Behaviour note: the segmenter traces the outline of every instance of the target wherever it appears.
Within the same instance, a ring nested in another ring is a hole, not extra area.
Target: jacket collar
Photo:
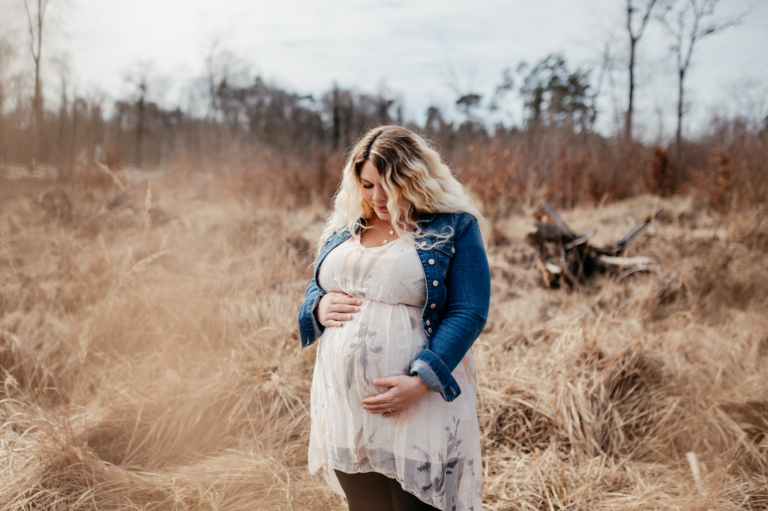
[[[420,224],[423,223],[428,223],[434,220],[436,213],[423,212],[419,213],[418,217],[416,221],[416,222]],[[364,218],[361,218],[360,221],[361,224],[364,224],[365,220]]]
[[[419,214],[419,218],[417,219],[417,223],[431,222],[435,217],[435,213],[429,213],[425,212]]]

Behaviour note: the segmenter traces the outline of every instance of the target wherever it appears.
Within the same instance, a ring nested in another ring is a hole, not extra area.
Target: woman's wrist
[[[437,375],[432,367],[431,367],[423,360],[418,358],[411,364],[410,373],[411,376],[418,375],[423,383],[427,386],[430,391],[442,394],[442,386]]]
[[[418,383],[417,382],[417,387],[421,395],[425,395],[432,391],[429,388],[423,381],[418,373],[415,374],[410,377],[415,378]]]

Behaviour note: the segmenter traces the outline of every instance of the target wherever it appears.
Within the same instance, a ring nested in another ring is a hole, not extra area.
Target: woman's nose
[[[374,188],[373,199],[374,201],[378,202],[387,200],[387,197],[383,190]]]

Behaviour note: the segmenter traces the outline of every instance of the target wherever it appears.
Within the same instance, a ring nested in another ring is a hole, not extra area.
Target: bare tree
[[[44,120],[43,99],[41,77],[41,53],[46,11],[51,0],[24,0],[24,5],[27,17],[30,40],[30,51],[34,62],[35,72],[35,88],[33,100],[33,114],[34,118],[33,137],[33,153],[35,158],[39,160],[42,154],[42,147],[44,131]]]
[[[222,46],[222,36],[216,36],[211,40],[205,59],[205,73],[203,78],[207,108],[207,116],[211,119],[217,119],[216,115],[221,114],[220,91],[221,86],[234,87],[243,87],[248,85],[252,79],[253,73],[248,63],[244,61],[234,53]]]
[[[676,144],[676,155],[679,160],[681,153],[682,131],[682,121],[684,113],[684,80],[691,63],[691,59],[696,43],[708,37],[719,33],[730,27],[740,24],[746,14],[742,14],[730,20],[720,23],[707,23],[706,19],[714,16],[716,7],[720,0],[679,0],[662,12],[660,19],[672,37],[673,41],[672,52],[675,58],[678,77],[678,94]]]
[[[593,87],[587,96],[589,117],[588,121],[590,127],[594,127],[599,110],[598,107],[598,101],[603,92],[603,87],[607,78],[612,89],[615,85],[611,77],[616,66],[615,39],[615,31],[608,31],[598,50],[599,66],[599,72]]]
[[[68,90],[71,74],[71,69],[67,55],[59,55],[52,61],[53,67],[58,71],[60,82],[60,100],[58,120],[58,130],[56,144],[58,150],[54,157],[60,162],[69,165],[74,164],[74,156],[73,135],[70,117],[69,105],[70,101]]]
[[[768,118],[768,74],[764,71],[754,71],[747,74],[740,76],[731,83],[727,89],[734,107],[734,114],[745,121],[750,130],[757,132],[767,126]]]
[[[136,63],[135,67],[124,74],[125,79],[128,84],[135,88],[132,95],[135,102],[136,112],[136,133],[135,137],[136,143],[136,167],[142,168],[142,149],[145,133],[145,118],[148,96],[158,96],[165,85],[166,78],[156,72],[152,63],[148,61],[142,61]]]
[[[629,76],[628,107],[626,117],[626,139],[632,140],[632,129],[634,102],[635,78],[634,71],[635,67],[636,47],[648,23],[657,0],[646,0],[642,1],[634,0],[627,0],[627,10],[626,25],[629,38],[629,61],[628,66]],[[636,12],[638,12],[643,15],[638,27],[634,22],[633,19]]]
[[[473,114],[474,109],[479,107],[482,99],[482,95],[476,92],[473,84],[475,80],[476,68],[471,68],[466,74],[466,80],[461,80],[458,72],[452,63],[448,62],[445,66],[444,71],[444,79],[446,86],[458,97],[455,102],[456,108],[464,114],[465,122],[466,123],[479,125],[482,121]],[[459,82],[463,81],[468,85],[462,86]]]
[[[10,77],[10,71],[12,63],[16,56],[16,49],[11,42],[6,37],[0,36],[0,112],[2,112],[8,92],[7,91],[7,83]]]
[[[0,35],[0,164],[4,163],[7,157],[6,121],[5,116],[5,111],[6,101],[9,95],[10,82],[12,78],[10,71],[12,64],[16,57],[16,49],[9,39]]]
[[[495,89],[488,107],[489,111],[493,112],[498,110],[500,108],[499,103],[508,93],[514,90],[514,80],[512,74],[512,70],[509,68],[505,68],[502,73],[502,81]]]

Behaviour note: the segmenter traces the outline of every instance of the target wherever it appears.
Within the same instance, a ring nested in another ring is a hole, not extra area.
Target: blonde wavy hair
[[[318,254],[332,233],[347,231],[359,239],[360,233],[366,228],[365,221],[375,213],[364,198],[360,172],[365,161],[370,160],[378,170],[383,188],[388,196],[387,207],[391,215],[391,223],[398,236],[414,243],[426,236],[437,236],[436,245],[451,237],[453,232],[424,232],[418,224],[414,232],[407,229],[407,220],[421,213],[448,213],[467,212],[476,218],[484,236],[487,230],[486,223],[480,212],[447,165],[443,163],[438,152],[421,136],[401,126],[388,125],[371,129],[358,140],[345,164],[340,185],[334,197],[334,203],[318,245]]]

